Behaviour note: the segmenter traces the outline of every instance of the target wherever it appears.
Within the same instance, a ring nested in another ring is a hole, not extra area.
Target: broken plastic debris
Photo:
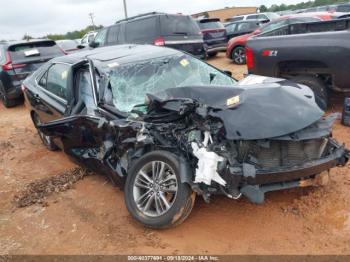
[[[182,59],[180,62],[180,63],[183,67],[187,67],[185,66],[189,65],[189,61],[186,59]]]
[[[227,106],[230,107],[231,107],[239,103],[240,101],[240,97],[238,96],[234,96],[234,97],[227,99]]]
[[[197,143],[193,142],[191,144],[193,150],[193,154],[198,158],[198,162],[195,175],[195,183],[204,183],[211,186],[211,182],[214,181],[221,185],[226,186],[226,181],[220,177],[217,171],[218,162],[224,161],[224,158],[218,155],[214,152],[207,151],[206,147],[209,141],[212,141],[211,137],[209,132],[205,132],[204,147],[200,148]]]

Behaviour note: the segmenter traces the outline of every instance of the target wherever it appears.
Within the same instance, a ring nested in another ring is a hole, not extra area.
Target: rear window
[[[162,35],[192,35],[199,34],[200,30],[199,26],[197,24],[193,19],[193,18],[189,16],[175,15],[163,15],[165,16],[161,16],[161,29]]]
[[[18,61],[31,60],[36,57],[53,58],[53,57],[62,56],[63,52],[62,51],[54,41],[45,41],[43,42],[36,42],[30,43],[32,42],[25,43],[9,46],[8,50],[10,51],[10,54],[12,61]]]
[[[64,50],[78,49],[77,48],[78,44],[79,43],[74,40],[69,40],[65,41],[60,41],[56,43]]]
[[[338,6],[336,9],[337,12],[350,12],[350,5],[341,5],[343,6]]]
[[[201,30],[212,29],[224,29],[224,27],[222,23],[218,21],[209,21],[207,22],[200,22],[198,23]]]
[[[242,16],[237,16],[239,17],[234,17],[228,20],[232,22],[239,21],[243,20],[245,18]]]

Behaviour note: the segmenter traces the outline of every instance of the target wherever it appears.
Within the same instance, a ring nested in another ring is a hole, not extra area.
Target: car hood
[[[239,82],[236,87],[200,87],[196,86],[175,88],[169,89],[157,94],[147,95],[150,103],[155,102],[159,103],[156,107],[179,112],[184,110],[184,104],[188,105],[190,100],[196,103],[196,113],[204,117],[212,117],[220,119],[224,126],[226,138],[234,140],[251,140],[273,138],[293,133],[302,129],[314,123],[320,119],[324,113],[316,104],[313,92],[308,87],[282,79],[254,76],[252,75]]]
[[[242,42],[242,43],[246,42],[248,38],[254,35],[254,33],[248,33],[250,34],[246,34],[235,37],[231,39],[230,39],[228,44],[230,45],[234,44],[238,42]]]

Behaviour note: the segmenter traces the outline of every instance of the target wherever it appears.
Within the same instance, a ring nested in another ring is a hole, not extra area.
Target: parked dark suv
[[[164,13],[152,12],[117,21],[115,25],[110,26],[103,29],[97,34],[94,41],[89,45],[92,47],[97,47],[121,44],[153,44],[159,46],[165,46],[170,47],[184,51],[201,58],[205,58],[206,55],[204,46],[203,37],[197,24],[192,17],[178,14],[174,15]]]
[[[208,56],[215,56],[220,51],[224,51],[226,50],[227,38],[226,31],[224,26],[220,21],[220,19],[216,18],[208,18],[204,19],[201,19],[197,21],[203,35],[205,46]]]
[[[11,107],[21,102],[23,99],[21,88],[22,81],[31,73],[41,66],[42,64],[55,57],[65,55],[64,51],[60,49],[54,41],[48,40],[30,40],[32,41],[0,42],[0,96],[6,108],[7,107]]]

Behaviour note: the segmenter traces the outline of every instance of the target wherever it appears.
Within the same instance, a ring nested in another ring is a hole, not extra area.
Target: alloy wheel
[[[234,62],[237,64],[244,64],[246,59],[245,56],[245,50],[242,48],[236,48],[238,49],[234,50],[233,57]]]
[[[167,163],[160,161],[153,161],[144,165],[137,174],[133,186],[133,197],[137,207],[144,215],[152,217],[158,217],[166,213],[172,206],[177,196],[178,186],[178,182],[175,174],[172,168]]]

